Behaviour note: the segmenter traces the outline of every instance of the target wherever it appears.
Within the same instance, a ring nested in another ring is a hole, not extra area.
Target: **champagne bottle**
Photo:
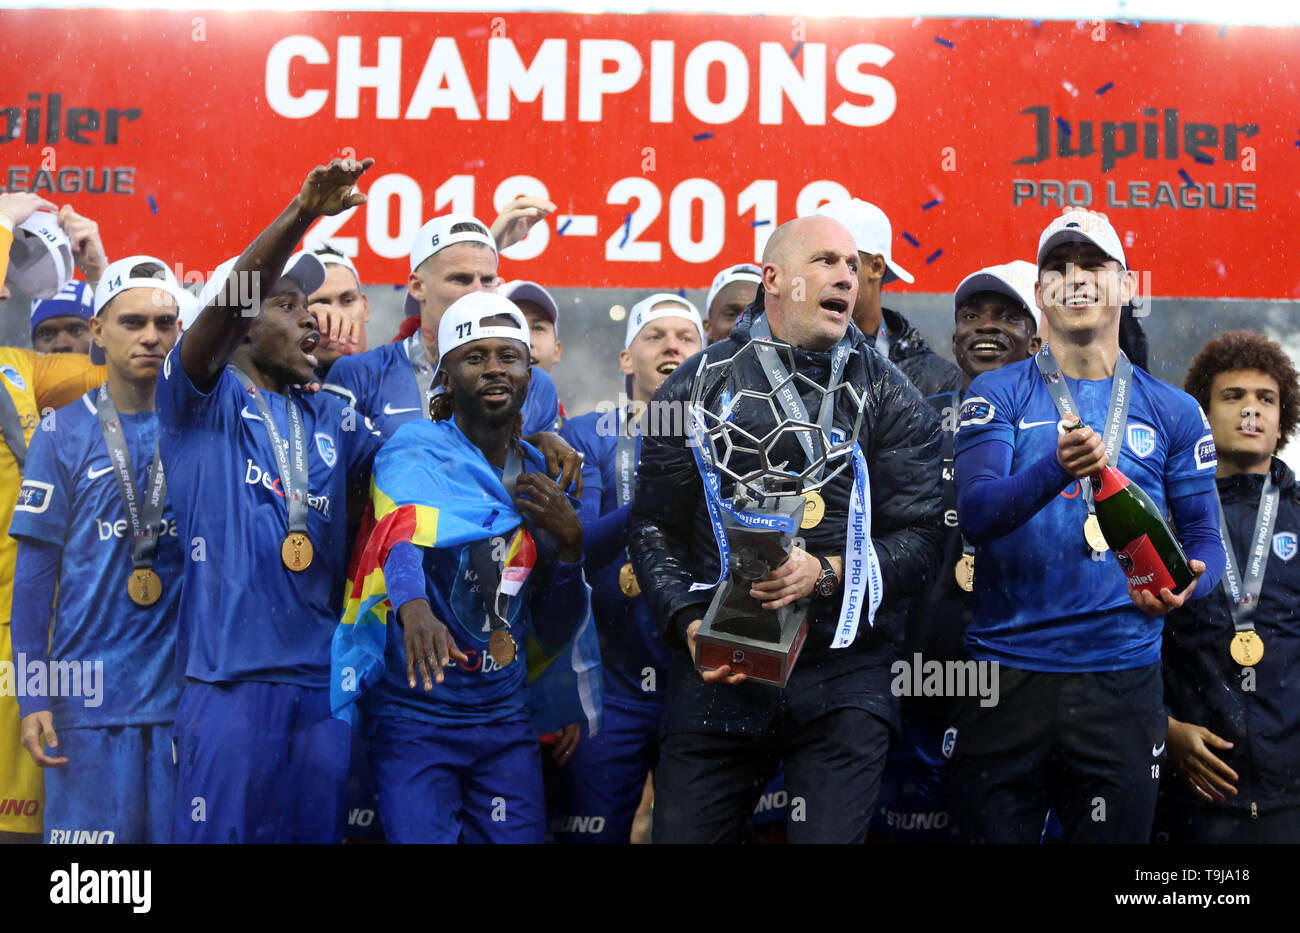
[[[1194,576],[1184,551],[1150,496],[1115,467],[1105,466],[1098,476],[1091,477],[1097,516],[1102,532],[1131,584],[1156,596],[1165,587],[1177,595],[1193,581]]]

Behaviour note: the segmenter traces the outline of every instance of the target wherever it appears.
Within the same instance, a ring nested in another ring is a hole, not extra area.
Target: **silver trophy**
[[[826,506],[819,491],[850,465],[863,417],[863,393],[846,381],[826,387],[797,372],[791,346],[756,337],[731,358],[701,366],[696,375],[690,401],[691,436],[722,561],[721,579],[696,638],[696,665],[702,672],[725,665],[755,681],[782,687],[786,685],[807,635],[808,598],[776,610],[765,609],[750,594],[750,586],[787,561],[802,529],[814,529],[823,519]],[[850,432],[828,431],[830,418],[818,417],[822,411],[833,412],[847,395],[856,414]],[[710,410],[702,398],[721,382],[723,387]],[[811,417],[801,398],[809,387],[816,390]],[[745,385],[738,373],[769,383],[761,388]]]

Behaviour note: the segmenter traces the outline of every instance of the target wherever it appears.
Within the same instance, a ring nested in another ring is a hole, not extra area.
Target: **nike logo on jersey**
[[[1022,417],[1019,423],[1019,429],[1024,430],[1034,427],[1052,424],[1056,424],[1056,421],[1051,419],[1044,421],[1026,422],[1023,417]]]
[[[88,468],[87,473],[87,478],[90,480],[94,480],[112,471],[113,467],[110,466],[97,470],[93,468]]]
[[[401,413],[414,412],[419,411],[418,407],[396,408],[392,408],[390,403],[386,403],[383,409],[383,414],[386,416],[390,416]]]
[[[1153,745],[1152,754],[1153,757],[1157,757],[1165,751],[1166,743],[1162,741],[1158,747]]]
[[[261,416],[252,412],[245,405],[241,410],[241,417],[251,421],[262,422]]]

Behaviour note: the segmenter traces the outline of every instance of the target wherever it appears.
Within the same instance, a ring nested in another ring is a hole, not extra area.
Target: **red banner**
[[[100,220],[110,254],[155,253],[189,270],[208,270],[240,249],[281,209],[311,166],[342,153],[378,160],[361,185],[370,204],[313,230],[351,253],[367,282],[405,282],[409,244],[423,219],[455,209],[491,221],[502,204],[520,194],[546,194],[560,211],[507,254],[502,273],[559,286],[704,287],[722,265],[754,258],[775,225],[848,193],[882,205],[894,223],[894,259],[917,276],[911,290],[943,293],[980,266],[1034,256],[1039,231],[1067,203],[1106,211],[1123,237],[1131,266],[1150,274],[1146,290],[1160,297],[1300,298],[1296,198],[1300,191],[1300,110],[1294,71],[1300,29],[971,20],[888,20],[664,15],[196,12],[7,10],[0,13],[0,49],[7,79],[0,103],[0,183],[40,193]]]

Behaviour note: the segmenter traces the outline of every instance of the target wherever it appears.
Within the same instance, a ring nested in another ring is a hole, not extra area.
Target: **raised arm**
[[[328,165],[315,167],[307,177],[300,191],[282,212],[241,254],[222,287],[187,331],[180,345],[180,360],[189,378],[200,391],[209,392],[260,311],[261,295],[268,294],[280,275],[294,248],[314,221],[324,215],[332,215],[364,203],[366,196],[352,190],[356,182],[375,160],[334,159]]]

